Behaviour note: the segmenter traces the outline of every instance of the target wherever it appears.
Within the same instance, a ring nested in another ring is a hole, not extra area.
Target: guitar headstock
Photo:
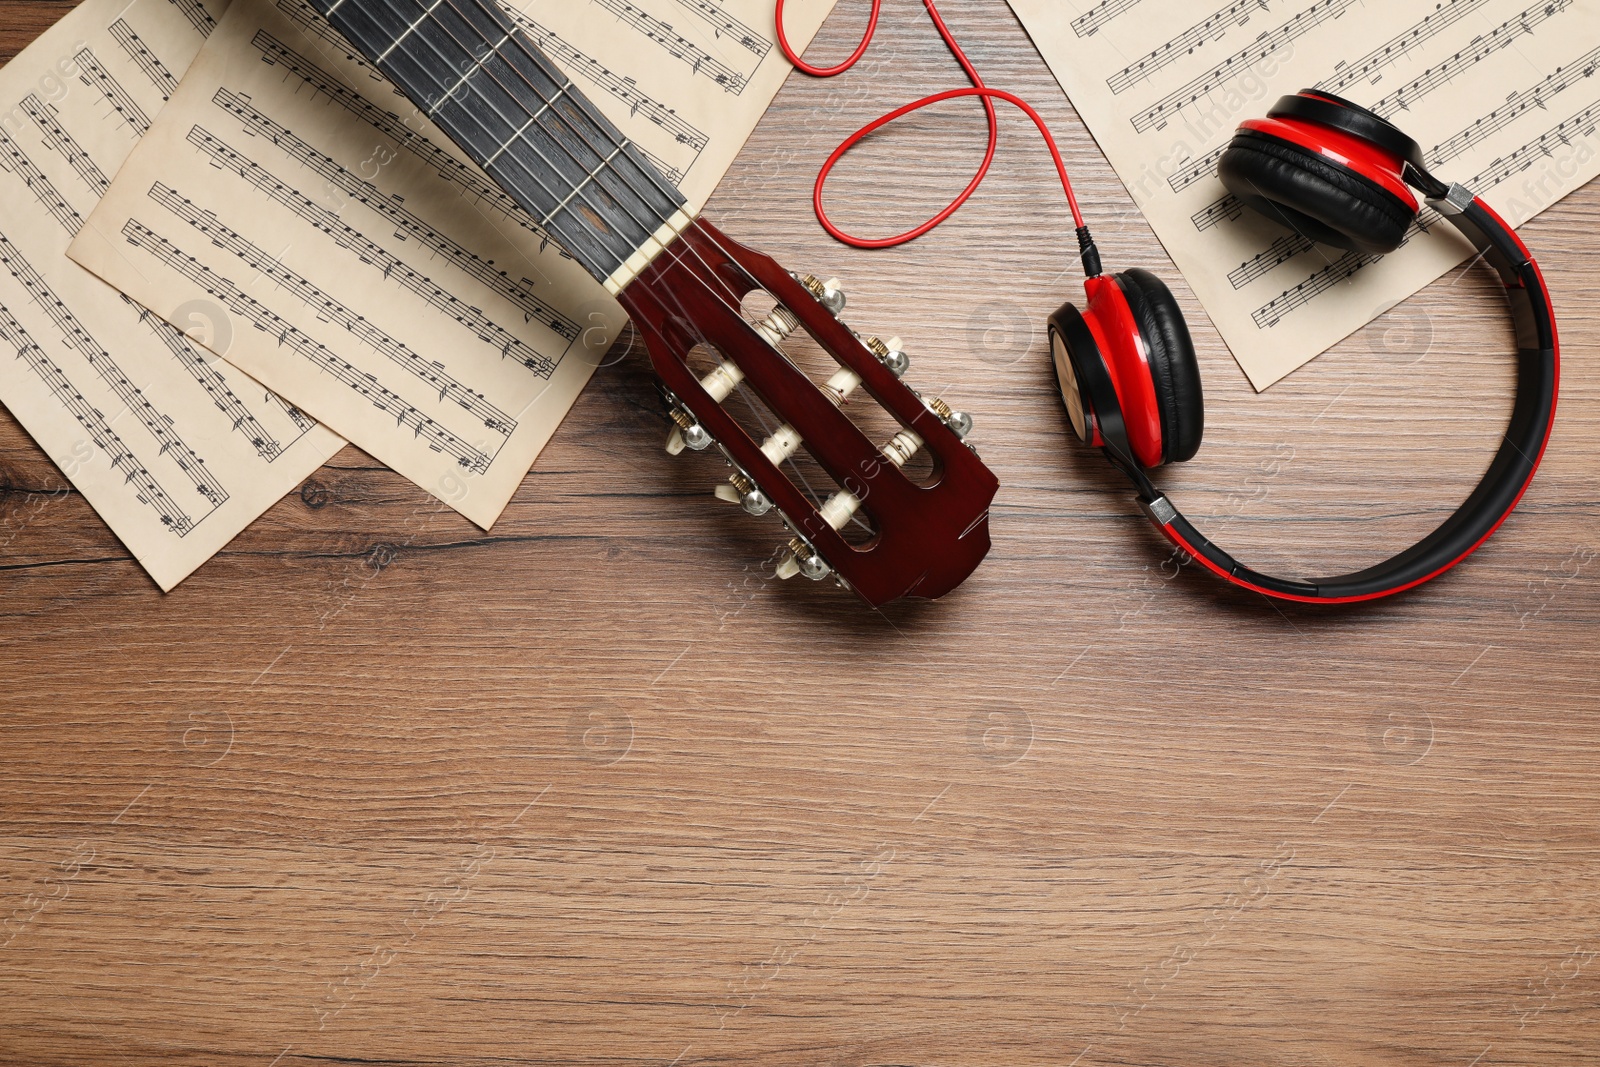
[[[962,583],[989,551],[988,510],[999,486],[995,476],[964,441],[972,419],[937,399],[925,399],[899,380],[909,361],[895,346],[857,335],[838,318],[844,299],[836,286],[792,275],[767,256],[738,245],[702,219],[694,221],[618,295],[645,340],[654,369],[664,386],[675,424],[669,451],[716,449],[733,469],[717,496],[738,501],[750,514],[774,513],[784,524],[789,542],[778,567],[779,577],[836,578],[874,607],[902,597],[937,598]],[[824,386],[813,381],[778,347],[792,332],[803,329],[839,366]],[[749,387],[782,424],[758,441],[722,404],[741,383]],[[841,407],[857,387],[872,397],[900,428],[885,441],[872,441]],[[824,500],[812,497],[784,469],[803,448],[834,483]],[[752,323],[741,310],[744,298],[760,289],[777,302],[771,314]],[[721,363],[703,377],[689,366],[690,353],[700,345],[715,352]],[[919,453],[932,463],[930,476],[913,480],[902,468]],[[870,537],[854,543],[840,531],[860,521],[870,526]]]

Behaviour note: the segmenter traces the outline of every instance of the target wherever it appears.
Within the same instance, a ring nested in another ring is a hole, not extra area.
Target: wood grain
[[[916,4],[897,2],[861,70],[828,83],[791,80],[711,205],[722,228],[808,271],[846,279],[853,325],[906,338],[914,383],[977,413],[977,445],[1001,478],[992,558],[948,600],[869,613],[829,589],[762,580],[778,531],[710,499],[719,471],[707,457],[670,458],[641,352],[619,346],[492,533],[478,531],[354,449],[343,453],[171,595],[162,596],[10,418],[0,416],[0,729],[0,1060],[21,1064],[392,1064],[1445,1065],[1600,1063],[1600,739],[1595,680],[1599,286],[1591,266],[1600,190],[1591,185],[1526,226],[1561,309],[1567,376],[1550,455],[1520,510],[1470,563],[1413,595],[1339,612],[1274,605],[1172,567],[1111,473],[1074,447],[1052,387],[1041,323],[1071,289],[1070,227],[1048,164],[1022,123],[1007,118],[997,172],[969,208],[930,238],[891,253],[861,254],[829,242],[808,211],[814,170],[845,130],[958,76]],[[1065,145],[1110,264],[1158,269],[1180,294],[1201,347],[1210,422],[1200,458],[1161,481],[1244,560],[1275,570],[1332,573],[1372,561],[1439,522],[1485,466],[1509,408],[1507,331],[1487,277],[1457,273],[1263,395],[1255,396],[1002,2],[986,0],[947,13],[981,71],[1040,104]],[[982,146],[977,110],[953,104],[877,139],[842,169],[833,197],[842,220],[883,230],[918,219],[964,181]],[[70,5],[8,2],[0,11],[0,47],[14,51]],[[844,55],[864,14],[845,4],[813,54]]]

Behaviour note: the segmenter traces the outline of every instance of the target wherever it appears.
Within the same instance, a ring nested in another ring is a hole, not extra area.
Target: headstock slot
[[[734,243],[701,219],[683,232],[619,297],[647,342],[654,367],[703,445],[711,438],[740,475],[747,475],[766,495],[802,546],[812,549],[872,605],[904,596],[936,597],[961,582],[988,550],[987,509],[997,487],[994,477],[937,413],[906,386],[802,285],[769,258]],[[827,520],[843,521],[838,492],[819,505],[762,448],[762,443],[708,392],[684,359],[700,343],[731,356],[741,378],[774,416],[793,426],[820,470],[867,511],[877,536],[855,546]],[[874,441],[789,357],[775,350],[740,313],[746,295],[763,289],[792,314],[827,359],[854,376],[860,398],[871,397],[912,447],[926,451],[934,474],[927,485],[917,484],[884,456],[889,436]]]
[[[802,437],[800,445],[791,452],[785,460],[775,465],[802,493],[810,504],[820,512],[831,498],[848,491],[821,463]],[[754,389],[741,389],[723,405],[752,438],[764,446],[786,424]],[[851,513],[851,520],[837,529],[841,537],[853,548],[859,551],[869,547],[878,535],[878,527],[871,508],[864,505]]]

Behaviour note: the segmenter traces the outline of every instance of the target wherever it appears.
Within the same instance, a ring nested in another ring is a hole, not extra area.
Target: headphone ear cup
[[[1217,165],[1222,183],[1246,205],[1269,218],[1294,228],[1313,240],[1357,252],[1383,254],[1398,249],[1416,215],[1414,209],[1369,178],[1352,169],[1284,139],[1252,130],[1237,132]]]
[[[1204,425],[1203,397],[1197,359],[1184,316],[1170,290],[1159,278],[1144,269],[1134,268],[1118,274],[1116,278],[1136,321],[1147,352],[1161,421],[1163,462],[1182,462],[1191,459],[1200,448]]]

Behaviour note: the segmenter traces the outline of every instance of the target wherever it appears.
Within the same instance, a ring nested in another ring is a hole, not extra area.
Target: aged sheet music
[[[1600,4],[1593,0],[1078,0],[1010,0],[1011,5],[1256,388],[1267,387],[1462,261],[1471,250],[1452,228],[1426,207],[1402,249],[1382,259],[1315,245],[1243,210],[1215,177],[1215,163],[1238,121],[1263,115],[1279,96],[1312,86],[1352,99],[1393,121],[1421,144],[1431,170],[1482,195],[1515,226],[1600,174],[1600,77]]]
[[[66,258],[68,246],[214,26],[223,0],[87,0],[0,70],[0,188],[6,208],[0,224],[0,347],[10,355],[0,376],[0,399],[69,478],[164,591],[172,588],[344,445],[341,439],[195,343],[209,324],[180,307],[168,307],[180,329],[154,316]]]
[[[232,327],[226,357],[486,529],[495,521],[626,320],[619,306],[441,133],[299,0],[236,0],[139,150],[134,153],[71,250],[74,258],[165,317],[207,300]],[[509,12],[574,80],[700,206],[729,165],[790,69],[765,28],[772,14],[764,0],[525,0]],[[831,5],[814,3],[797,13],[791,31],[806,42]]]

